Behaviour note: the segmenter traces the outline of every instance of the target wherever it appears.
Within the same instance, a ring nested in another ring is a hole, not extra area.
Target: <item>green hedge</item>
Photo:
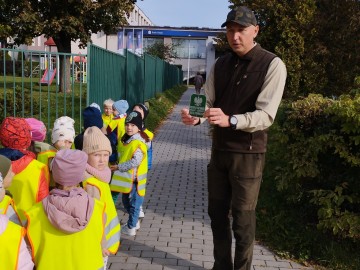
[[[277,189],[285,196],[286,202],[296,207],[300,211],[304,213],[304,219],[309,223],[315,223],[319,229],[326,233],[330,232],[338,239],[351,239],[357,243],[360,239],[360,94],[353,97],[347,95],[341,96],[337,99],[324,98],[320,95],[310,95],[293,103],[283,105],[278,115],[277,124],[274,128],[272,143],[272,148],[277,153],[273,156],[278,158],[273,175],[276,181]]]

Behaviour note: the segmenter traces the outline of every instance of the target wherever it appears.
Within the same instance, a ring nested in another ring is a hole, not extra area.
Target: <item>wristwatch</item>
[[[229,123],[231,128],[235,130],[238,122],[237,118],[233,115],[232,114],[229,118]]]

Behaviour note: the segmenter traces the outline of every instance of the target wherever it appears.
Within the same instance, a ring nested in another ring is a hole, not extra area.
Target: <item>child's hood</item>
[[[7,148],[4,148],[0,149],[0,154],[6,157],[11,160],[12,164],[12,169],[15,174],[17,174],[24,170],[34,158],[33,159],[32,155],[27,155],[18,150]]]
[[[129,137],[128,135],[127,137],[125,133],[124,138],[124,143],[129,143],[134,140],[138,140],[144,143],[146,143],[145,139],[142,137],[140,132],[139,132]]]
[[[44,210],[49,220],[54,227],[66,233],[74,233],[85,229],[91,218],[94,206],[94,199],[89,196],[82,188],[76,188],[69,191],[54,189],[49,193],[51,194],[42,201]]]

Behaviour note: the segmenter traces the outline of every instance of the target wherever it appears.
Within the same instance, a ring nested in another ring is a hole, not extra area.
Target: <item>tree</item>
[[[4,25],[8,25],[11,29],[11,34],[14,38],[16,44],[29,44],[29,40],[42,34],[46,37],[52,37],[60,53],[71,53],[71,41],[80,40],[80,46],[84,46],[91,41],[91,34],[103,31],[107,34],[113,32],[115,28],[122,26],[127,25],[126,17],[133,9],[136,0],[81,0],[77,1],[67,0],[40,1],[36,0],[0,0],[5,3],[3,8],[11,11],[12,16],[7,16],[4,20]],[[62,75],[60,78],[60,90],[69,89],[70,83],[70,61],[69,57],[62,57],[60,64],[60,71]],[[69,78],[64,77],[65,73]]]
[[[288,72],[288,77],[284,96],[292,99],[312,93],[320,93],[327,96],[337,95],[350,92],[354,87],[355,79],[360,73],[360,48],[359,44],[360,30],[360,1],[356,0],[301,0],[297,1],[287,0],[231,0],[234,5],[245,5],[255,11],[260,27],[260,33],[257,40],[264,48],[277,54],[286,64]]]
[[[172,44],[164,44],[161,42],[155,42],[155,43],[149,46],[147,46],[144,50],[144,52],[148,54],[159,58],[167,62],[171,62],[173,59],[177,59],[178,58],[176,50],[176,46]]]

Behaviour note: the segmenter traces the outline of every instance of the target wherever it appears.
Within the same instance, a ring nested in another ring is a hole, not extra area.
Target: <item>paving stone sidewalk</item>
[[[118,253],[110,257],[108,265],[111,270],[131,269],[154,270],[182,269],[186,270],[205,269],[211,269],[213,262],[212,250],[213,246],[209,218],[207,214],[207,197],[206,168],[209,161],[211,141],[208,135],[208,123],[195,127],[189,127],[182,124],[180,114],[181,109],[188,106],[191,94],[196,91],[192,88],[186,91],[177,105],[157,132],[153,142],[153,165],[148,175],[148,184],[144,204],[145,218],[141,219],[141,227],[135,237],[122,235],[122,243]],[[310,269],[291,261],[281,259],[275,255],[266,247],[256,244],[254,250],[254,254],[252,270],[271,270]],[[120,205],[118,213],[122,225],[126,222],[128,217]]]

